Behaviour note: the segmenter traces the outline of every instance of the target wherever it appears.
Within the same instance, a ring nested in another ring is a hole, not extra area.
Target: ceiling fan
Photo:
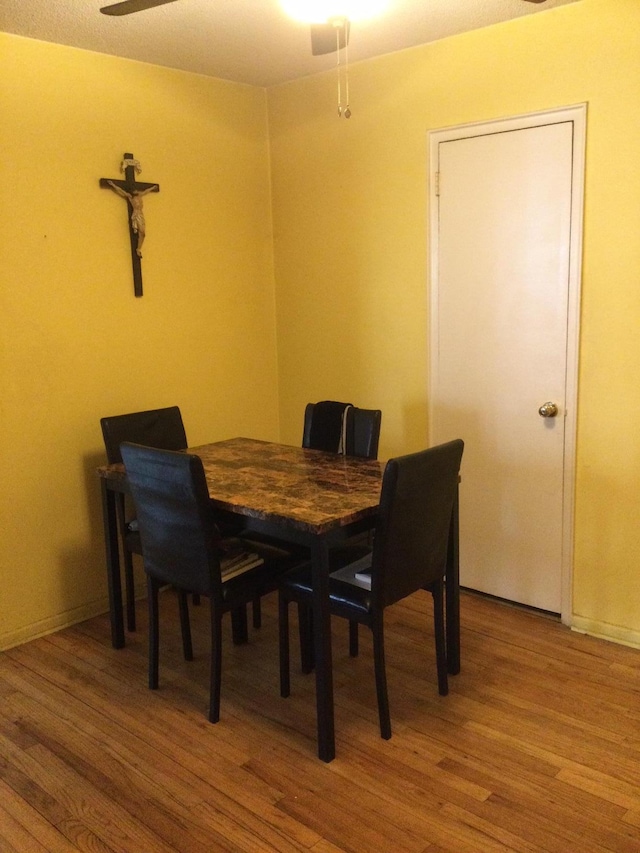
[[[324,23],[310,23],[311,34],[312,54],[317,55],[329,53],[345,47],[348,42],[350,25],[348,19],[343,18]],[[174,2],[176,0],[121,0],[123,1],[100,8],[101,13],[111,16],[124,16]],[[544,2],[544,0],[530,0],[530,2]]]
[[[312,55],[321,55],[343,49],[348,44],[349,38],[350,22],[346,17],[332,19],[325,23],[314,23],[310,24],[311,32]],[[112,16],[122,16],[142,11],[170,3],[176,0],[123,0],[119,2],[100,8],[101,13]],[[524,0],[524,2],[537,3],[535,4],[546,2],[546,0]]]

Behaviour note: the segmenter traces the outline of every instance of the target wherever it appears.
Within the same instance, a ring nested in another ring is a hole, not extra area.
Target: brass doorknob
[[[556,404],[552,402],[548,401],[541,405],[538,411],[540,416],[544,418],[552,418],[557,416],[558,412],[558,408]]]

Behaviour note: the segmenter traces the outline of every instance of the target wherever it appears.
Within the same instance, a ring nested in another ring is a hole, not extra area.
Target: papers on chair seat
[[[265,563],[264,559],[258,554],[248,551],[238,551],[226,555],[220,560],[222,582],[226,581]]]
[[[371,555],[369,553],[360,559],[330,574],[332,578],[369,590],[371,589]]]

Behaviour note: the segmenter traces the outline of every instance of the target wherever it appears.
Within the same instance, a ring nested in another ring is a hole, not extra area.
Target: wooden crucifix
[[[140,163],[130,153],[125,153],[121,166],[121,170],[125,175],[125,180],[100,178],[99,182],[101,187],[109,188],[128,201],[129,225],[135,296],[139,297],[143,296],[141,265],[141,250],[145,237],[145,222],[143,208],[143,196],[151,192],[159,192],[159,185],[136,181],[135,174],[141,171]]]

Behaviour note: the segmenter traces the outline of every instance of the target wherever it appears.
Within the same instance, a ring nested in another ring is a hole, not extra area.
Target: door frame
[[[566,625],[572,625],[575,483],[579,348],[580,302],[585,170],[586,128],[587,104],[583,103],[575,105],[495,120],[474,122],[429,131],[429,280],[428,284],[429,302],[428,336],[429,340],[428,399],[430,432],[433,421],[433,391],[438,364],[438,331],[439,241],[439,145],[447,141],[567,122],[573,122],[572,181],[568,291],[567,360],[566,369],[566,403],[564,419],[564,445],[562,517],[561,592],[561,620]]]

